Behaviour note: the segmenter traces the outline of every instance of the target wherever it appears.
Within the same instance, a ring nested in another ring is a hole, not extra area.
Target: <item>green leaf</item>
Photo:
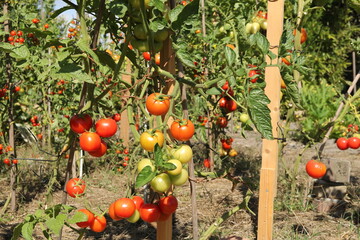
[[[186,51],[185,48],[182,48],[176,51],[176,55],[181,62],[185,65],[189,67],[194,68],[195,66],[193,60],[193,56]]]
[[[52,19],[54,19],[58,16],[64,12],[68,10],[75,9],[71,6],[65,6],[55,11],[50,17]]]
[[[135,186],[135,188],[138,188],[143,186],[148,183],[156,176],[156,172],[155,171],[153,172],[150,166],[146,166],[141,170],[136,179]]]
[[[248,110],[250,114],[251,119],[253,122],[257,130],[261,133],[263,138],[269,139],[273,139],[272,130],[271,119],[270,114],[270,110],[267,105],[271,102],[270,101],[262,89],[252,89],[249,95],[247,100],[248,106]]]
[[[67,215],[65,214],[60,214],[55,217],[57,218],[52,218],[48,219],[45,223],[46,225],[54,234],[59,235],[62,228],[64,224],[65,220],[67,217]]]
[[[79,211],[76,211],[74,215],[69,219],[66,221],[70,224],[74,224],[79,222],[83,222],[88,220],[88,216],[83,212]]]
[[[26,222],[22,227],[21,232],[22,236],[27,240],[31,240],[33,239],[32,236],[34,228],[34,223],[32,222]]]
[[[11,236],[11,240],[15,240],[19,239],[19,238],[21,234],[22,228],[24,224],[25,223],[21,223],[19,224],[14,228],[12,238]]]
[[[198,15],[199,11],[199,0],[195,0],[185,5],[187,6],[183,7],[182,11],[179,13],[176,12],[177,17],[175,21],[171,24],[173,30],[180,30],[181,28],[188,19],[193,15]],[[176,16],[172,16],[174,17]]]
[[[215,87],[213,87],[209,89],[206,91],[206,94],[211,95],[219,95],[223,92],[219,89],[221,88]]]
[[[286,88],[285,90],[292,100],[296,106],[302,109],[302,107],[300,103],[301,102],[301,98],[298,87],[295,81],[292,76],[288,73],[286,73],[283,77],[284,83],[285,81]]]
[[[163,21],[159,20],[154,20],[156,21],[152,21],[149,26],[152,31],[155,32],[156,32],[165,28],[166,27],[166,23],[163,19]]]
[[[227,62],[229,66],[232,66],[234,63],[236,59],[236,55],[234,50],[228,47],[225,47],[225,57]]]
[[[173,22],[177,20],[179,15],[184,8],[184,6],[180,4],[178,5],[169,12],[169,16],[170,22]]]
[[[166,0],[151,0],[149,4],[149,6],[153,6],[157,9],[161,11],[164,11],[165,9],[165,4]]]
[[[44,214],[45,213],[43,209],[37,209],[34,214],[35,217],[38,218],[42,218]]]
[[[13,48],[11,53],[10,54],[11,57],[18,59],[26,59],[30,56],[30,52],[28,48],[24,45],[19,45],[21,46],[15,46],[17,47]]]
[[[162,169],[165,171],[173,170],[176,169],[176,165],[172,164],[174,163],[165,162],[162,166]]]
[[[57,59],[60,61],[62,61],[68,57],[70,56],[71,52],[67,51],[59,51],[61,52],[56,52]]]
[[[124,1],[111,1],[109,4],[110,12],[119,17],[119,18],[123,18],[128,10],[127,5]]]
[[[154,152],[155,166],[162,166],[164,161],[163,159],[163,155],[161,147],[156,143],[154,147]]]
[[[98,58],[99,59],[99,63],[101,63],[101,65],[105,65],[107,66],[114,71],[116,63],[115,65],[115,63],[112,57],[107,53],[104,51],[96,50],[94,51]]]
[[[250,37],[250,41],[255,43],[264,55],[266,55],[268,53],[270,44],[269,43],[266,37],[262,34],[258,32],[256,34],[252,34]]]

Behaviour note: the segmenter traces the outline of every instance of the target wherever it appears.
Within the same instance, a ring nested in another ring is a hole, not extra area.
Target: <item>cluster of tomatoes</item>
[[[201,126],[205,126],[208,121],[208,117],[204,116],[199,116],[197,120]]]
[[[144,25],[142,22],[140,6],[140,1],[134,0],[130,1],[131,6],[132,4],[133,12],[130,14],[135,23],[132,30],[131,43],[132,47],[143,53],[145,52],[149,52],[150,48],[148,38],[149,34],[148,33],[148,29],[145,29]],[[164,29],[159,30],[153,34],[154,38],[154,51],[159,52],[163,46],[163,42],[167,39],[169,35],[169,30],[166,28],[162,28]],[[150,1],[144,1],[145,9],[148,11],[151,7],[149,4]],[[147,21],[150,19],[146,19]],[[146,57],[148,58],[148,54]]]
[[[221,149],[220,147],[219,152],[220,156],[224,156],[229,155],[227,156],[234,157],[238,155],[236,154],[238,154],[236,150],[232,148],[233,138],[229,137],[225,138],[221,138],[220,140],[221,144]]]
[[[79,142],[81,149],[88,152],[92,156],[97,157],[101,157],[106,153],[107,149],[107,143],[101,138],[108,138],[113,136],[117,131],[117,124],[115,120],[111,118],[106,118],[98,120],[95,124],[95,132],[91,132],[89,131],[93,124],[91,116],[87,114],[81,115],[74,115],[70,120],[70,127],[72,131],[76,133],[81,134],[79,138]]]
[[[54,91],[52,91],[48,94],[52,95],[59,94],[57,95],[62,95],[64,92],[66,88],[65,85],[67,82],[64,80],[63,79],[59,80],[56,84],[56,90]]]
[[[11,147],[10,145],[5,147],[5,149],[4,148],[2,144],[0,144],[0,154],[3,154],[5,150],[5,152],[6,153],[10,151],[13,151],[12,145]],[[9,166],[11,166],[11,162],[13,164],[17,164],[18,162],[18,160],[16,159],[11,160],[8,158],[4,158],[3,161],[3,163]]]
[[[3,88],[0,88],[0,98],[8,99],[7,93],[8,87],[6,84]],[[23,92],[24,90],[19,86],[14,86],[13,88],[13,92],[15,93],[19,92]]]
[[[32,116],[30,119],[31,124],[32,122],[32,126],[40,126],[40,122],[39,121],[38,116],[34,115],[36,116]]]
[[[118,149],[116,151],[115,149],[115,154],[116,152],[117,156],[121,158],[121,161],[118,163],[122,166],[118,168],[118,170],[120,173],[123,169],[123,168],[128,166],[128,161],[129,163],[130,157],[128,156],[129,154],[129,150],[127,149],[122,150]]]
[[[359,128],[357,125],[349,124],[347,128],[347,132],[344,133],[344,137],[341,137],[336,140],[336,143],[337,147],[341,150],[345,150],[349,148],[356,149],[358,149],[360,146],[360,139]],[[345,136],[349,135],[352,136],[348,138]]]
[[[68,32],[67,37],[70,39],[77,37],[78,37],[80,28],[79,24],[78,26],[76,20],[72,20],[70,23],[71,24],[68,29]]]
[[[25,41],[25,39],[23,37],[23,32],[19,30],[17,32],[16,30],[12,30],[11,32],[10,30],[10,35],[7,40],[8,40],[8,41],[11,45],[15,45],[15,43],[23,44]]]
[[[232,88],[229,86],[229,82],[227,80],[222,87],[222,88],[224,91],[224,93],[223,93],[218,101],[219,106],[222,111],[222,113],[226,114],[235,111],[237,108],[237,103],[231,98],[234,96],[234,92]],[[218,116],[216,122],[217,125],[221,128],[226,128],[228,124],[228,120],[226,116]],[[229,95],[225,95],[226,92]]]
[[[267,30],[267,13],[262,11],[258,11],[256,15],[252,18],[252,21],[246,24],[245,29],[246,33],[250,34],[254,34],[261,30],[259,29]]]

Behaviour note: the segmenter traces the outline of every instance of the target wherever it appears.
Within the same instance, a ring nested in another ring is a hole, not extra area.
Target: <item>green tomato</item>
[[[160,30],[154,33],[154,40],[158,42],[162,42],[166,40],[168,38],[169,34],[169,33],[168,29],[163,29],[161,30]]]
[[[138,162],[137,167],[138,172],[139,172],[144,168],[147,166],[150,166],[153,172],[155,171],[155,167],[150,159],[146,158],[142,159]]]
[[[248,34],[252,33],[252,25],[254,24],[250,23],[247,23],[245,27],[245,32]]]
[[[148,52],[149,50],[149,45],[147,41],[145,40],[138,40],[134,39],[132,40],[131,41],[131,45],[136,49],[141,52]]]
[[[129,0],[130,3],[134,9],[136,9],[140,10],[141,7],[140,0]],[[145,9],[146,7],[147,9],[151,7],[149,5],[150,1],[151,0],[144,0]]]
[[[260,24],[258,22],[254,22],[253,24],[252,22],[252,26],[251,31],[253,34],[257,33],[260,29]]]
[[[136,25],[135,26],[133,32],[135,37],[138,39],[142,40],[146,40],[147,39],[147,35],[145,29],[142,24],[138,24]]]
[[[181,173],[177,175],[170,175],[171,183],[176,186],[180,186],[184,184],[188,181],[189,175],[187,170],[183,168],[181,171]]]
[[[182,164],[179,160],[175,159],[170,159],[172,160],[166,161],[173,164],[176,166],[176,169],[167,171],[168,174],[171,175],[177,175],[181,173],[182,168]]]
[[[133,223],[137,222],[140,218],[140,212],[136,209],[133,215],[128,218],[126,218],[127,221],[131,223]]]
[[[189,146],[185,144],[181,144],[180,146],[172,150],[172,154],[173,158],[177,159],[182,163],[184,164],[189,162],[192,158],[193,156],[193,152],[190,146]]]
[[[247,123],[248,122],[250,118],[248,114],[244,113],[243,112],[240,116],[240,121],[243,123]]]
[[[165,192],[169,189],[171,185],[171,181],[169,175],[165,173],[161,173],[153,178],[150,183],[152,189],[157,192],[161,193]]]
[[[261,29],[266,30],[267,30],[267,21],[263,21],[260,25]]]

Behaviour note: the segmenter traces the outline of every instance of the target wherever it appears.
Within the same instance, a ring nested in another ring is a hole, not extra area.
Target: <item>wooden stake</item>
[[[128,148],[129,147],[130,131],[129,123],[128,114],[127,110],[125,110],[121,113],[120,128],[120,137],[123,141],[124,146]],[[132,66],[130,61],[127,61],[126,66],[126,71],[127,73],[131,73],[131,70]],[[129,75],[125,75],[125,73],[122,77],[123,80],[129,83],[131,83],[131,76]],[[127,91],[123,94],[127,97],[130,93],[131,92]]]
[[[262,165],[260,173],[259,207],[258,212],[258,240],[268,240],[272,239],[273,218],[274,198],[276,193],[278,162],[278,143],[277,139],[269,140],[263,139],[262,156]],[[265,72],[265,80],[266,84],[265,93],[270,100],[270,104],[268,106],[271,112],[270,114],[271,118],[272,128],[274,138],[278,137],[277,127],[280,115],[280,89],[281,75],[278,67],[266,67]],[[276,56],[278,53],[278,47],[283,29],[284,0],[278,0],[276,1],[268,1],[268,21],[267,37],[270,44],[270,49]],[[268,56],[266,59],[268,65],[278,63],[278,59],[271,60]]]

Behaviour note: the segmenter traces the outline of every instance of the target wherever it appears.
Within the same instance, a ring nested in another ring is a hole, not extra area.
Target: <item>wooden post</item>
[[[273,218],[274,202],[274,198],[276,194],[277,179],[278,161],[278,140],[276,139],[270,140],[264,139],[262,149],[262,164],[260,174],[259,206],[258,213],[258,240],[268,240],[272,239]],[[270,104],[268,106],[270,110],[273,136],[277,139],[278,135],[277,128],[280,115],[280,91],[281,75],[278,67],[266,67],[265,72],[265,80],[266,84],[265,93],[270,100]],[[283,29],[284,0],[278,0],[276,1],[268,1],[268,21],[267,37],[270,44],[270,49],[276,56],[278,53],[278,47]],[[278,59],[271,60],[268,56],[266,59],[268,65],[278,63]]]
[[[120,137],[123,141],[124,146],[127,148],[129,148],[130,131],[128,115],[126,114],[128,114],[127,110],[125,110],[121,113],[120,128]],[[127,73],[131,73],[131,69],[132,67],[131,62],[127,60],[126,65],[126,71]],[[123,80],[129,83],[131,83],[131,75],[125,75],[125,73],[122,77]],[[127,97],[130,93],[131,92],[127,91],[123,94]]]

